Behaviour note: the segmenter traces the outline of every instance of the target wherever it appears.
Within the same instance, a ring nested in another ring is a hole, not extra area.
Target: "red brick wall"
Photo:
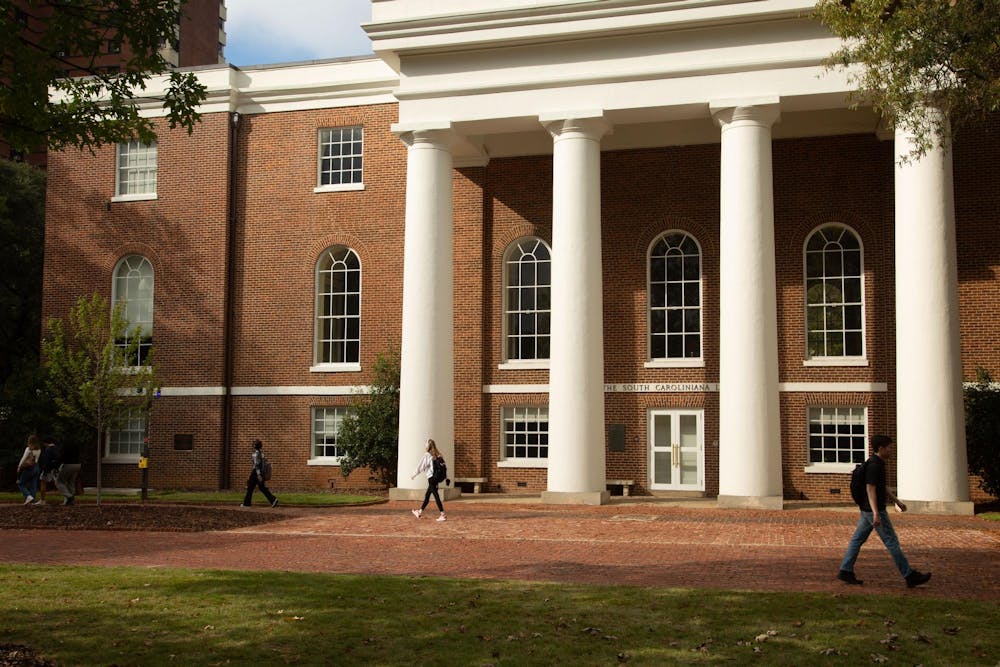
[[[187,0],[182,9],[183,14],[180,24],[180,47],[178,55],[178,63],[180,67],[217,64],[220,60],[218,49],[220,4],[219,0]]]
[[[372,106],[243,116],[240,133],[235,251],[234,384],[239,387],[354,387],[370,383],[377,354],[400,344],[406,150],[388,126],[396,120],[396,105]],[[870,434],[895,431],[892,146],[867,135],[777,141],[773,144],[780,382],[886,382],[887,392],[831,393],[785,392],[781,394],[783,484],[786,497],[847,501],[847,474],[807,474],[806,413],[814,405],[866,405]],[[128,251],[146,254],[156,269],[155,345],[165,387],[222,385],[222,312],[226,234],[227,115],[210,113],[192,136],[164,130],[160,142],[159,199],[106,206],[114,186],[114,149],[56,154],[50,168],[44,316],[62,314],[77,295],[97,290],[110,297],[111,267]],[[605,381],[613,384],[719,382],[719,149],[709,145],[615,152],[602,154],[602,237],[605,321]],[[546,370],[502,370],[502,253],[513,240],[533,234],[551,242],[551,157],[494,159],[485,167],[456,169],[454,179],[456,455],[452,476],[486,476],[488,490],[539,492],[546,487],[546,469],[498,468],[501,406],[546,404],[547,394],[483,394],[482,385],[548,383]],[[1000,309],[1000,236],[995,233],[1000,200],[994,168],[1000,149],[995,122],[961,136],[956,147],[956,184],[963,353],[967,380],[981,364],[1000,377],[1000,333],[989,324]],[[867,367],[816,367],[804,366],[802,245],[815,226],[835,220],[853,227],[864,244]],[[702,246],[704,368],[646,368],[646,258],[650,243],[666,230],[689,232]],[[370,487],[367,469],[344,480],[336,466],[309,466],[312,407],[348,405],[350,396],[237,396],[233,400],[233,450],[226,481],[241,488],[247,472],[251,440],[261,438],[275,466],[274,489]],[[163,487],[216,488],[220,476],[221,397],[158,398],[151,427],[154,453],[150,478]],[[321,251],[334,244],[353,247],[363,264],[361,372],[313,373],[314,268]],[[639,493],[649,484],[647,414],[653,408],[694,408],[704,410],[706,495],[718,494],[718,393],[606,393],[606,423],[626,425],[625,452],[607,452],[608,477],[634,479]],[[365,189],[353,192],[315,193],[317,129],[358,124],[365,127]],[[105,466],[105,485],[137,485],[138,471],[132,466]],[[194,434],[194,451],[173,451],[173,434]]]

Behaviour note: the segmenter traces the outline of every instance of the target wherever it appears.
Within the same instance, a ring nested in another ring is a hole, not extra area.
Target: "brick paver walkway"
[[[286,518],[275,523],[223,532],[181,533],[95,531],[5,530],[0,545],[0,560],[7,562],[151,566],[468,577],[651,586],[864,593],[1000,600],[1000,524],[970,517],[948,517],[893,514],[893,521],[911,565],[935,573],[929,586],[907,590],[884,547],[874,534],[861,552],[856,573],[867,582],[863,587],[848,587],[833,579],[856,521],[858,512],[805,509],[778,511],[720,510],[701,503],[670,505],[643,502],[591,507],[456,501],[448,504],[448,522],[435,522],[436,511],[417,521],[409,512],[411,504],[396,502],[364,507],[325,509],[287,508],[248,511],[281,511]]]

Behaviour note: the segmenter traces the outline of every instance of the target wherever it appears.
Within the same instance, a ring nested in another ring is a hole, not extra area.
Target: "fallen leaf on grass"
[[[880,654],[875,653],[871,654],[872,663],[885,663],[889,661],[889,658]]]
[[[594,627],[587,627],[582,630],[582,632],[595,636],[601,633],[601,629]]]
[[[834,648],[827,648],[819,651],[820,654],[828,656],[832,655],[836,655],[840,656],[842,655],[846,655],[846,653],[838,649]]]
[[[912,639],[918,642],[928,644],[932,643],[931,639],[926,635],[922,633],[918,633],[917,635],[912,636]]]
[[[625,652],[621,652],[616,655],[618,661],[624,663],[631,659],[631,654]]]
[[[216,626],[212,625],[205,625],[202,629],[204,630],[202,631],[207,631],[214,630]]]
[[[957,635],[961,629],[960,627],[946,627],[942,629],[945,634],[953,636]]]

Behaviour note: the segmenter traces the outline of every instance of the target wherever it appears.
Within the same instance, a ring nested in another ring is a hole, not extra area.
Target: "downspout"
[[[221,439],[219,477],[219,490],[230,489],[229,476],[231,453],[232,426],[233,342],[235,286],[235,261],[237,218],[237,181],[239,112],[232,112],[230,116],[229,139],[229,169],[227,189],[228,199],[227,203],[228,215],[226,236],[225,281],[223,345],[224,366],[223,371],[223,393],[221,423]]]

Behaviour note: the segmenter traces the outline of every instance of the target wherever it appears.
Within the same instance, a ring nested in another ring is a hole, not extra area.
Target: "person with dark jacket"
[[[40,473],[39,494],[32,505],[45,505],[45,500],[46,490],[54,486],[61,456],[59,448],[55,444],[54,438],[50,436],[45,436],[42,441],[42,450],[38,460],[39,469]]]
[[[877,435],[872,438],[873,455],[865,464],[866,495],[864,504],[860,506],[861,515],[854,534],[851,539],[837,575],[838,579],[852,585],[861,585],[863,581],[855,577],[854,566],[862,546],[866,542],[872,531],[876,531],[892,557],[897,568],[910,588],[921,585],[930,580],[931,572],[923,573],[911,568],[899,544],[898,538],[886,510],[886,501],[892,502],[902,512],[906,511],[906,505],[893,495],[886,485],[886,465],[891,456],[892,439],[884,435]]]
[[[259,488],[265,496],[272,507],[278,506],[278,500],[267,487],[263,475],[263,467],[264,456],[262,450],[262,442],[258,439],[253,442],[253,449],[252,458],[253,466],[247,482],[247,488],[244,500],[240,507],[250,507],[252,503],[252,496],[255,488]]]
[[[61,449],[61,464],[58,470],[55,481],[56,488],[64,495],[63,505],[69,505],[74,504],[77,478],[81,467],[78,446],[70,440]]]

